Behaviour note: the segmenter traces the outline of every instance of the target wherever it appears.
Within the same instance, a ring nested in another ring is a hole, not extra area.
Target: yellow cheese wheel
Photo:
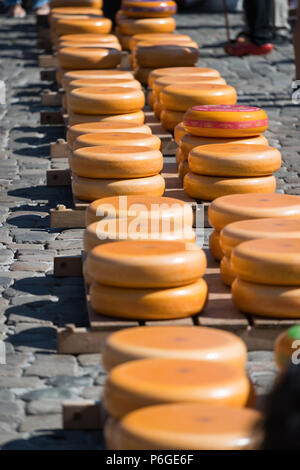
[[[68,0],[68,6],[71,7],[86,7],[97,8],[101,8],[103,4],[103,0]],[[66,0],[50,0],[50,8],[52,9],[66,6]]]
[[[220,77],[220,73],[215,69],[199,67],[193,66],[195,67],[178,67],[160,68],[153,70],[149,78],[149,82],[148,84],[150,88],[152,88],[155,80],[160,77],[168,76],[185,75],[191,77],[207,77],[216,78]]]
[[[59,36],[71,34],[84,34],[88,33],[99,34],[103,34],[110,33],[112,25],[112,23],[110,19],[102,17],[95,18],[62,18],[57,21],[56,28],[56,32]]]
[[[257,177],[247,178],[241,178],[205,176],[189,172],[184,179],[184,187],[185,191],[190,197],[198,199],[211,201],[217,198],[227,195],[245,193],[274,193],[276,189],[276,180],[274,176]]]
[[[76,140],[74,145],[74,149],[86,147],[98,146],[102,145],[109,146],[117,146],[149,147],[154,150],[159,150],[161,147],[161,141],[159,137],[153,134],[124,132],[109,132],[105,133],[84,134],[79,136]]]
[[[221,278],[225,285],[231,286],[236,277],[236,275],[234,271],[233,270],[232,271],[230,258],[226,257],[228,256],[223,256],[220,265],[220,270]]]
[[[190,42],[186,42],[182,44],[162,44],[142,43],[138,44],[135,53],[135,59],[140,67],[154,68],[164,66],[162,65],[175,66],[178,64],[182,64],[182,66],[192,66],[197,62],[199,55],[198,44],[192,41]]]
[[[245,367],[247,356],[247,350],[243,341],[237,336],[229,332],[213,328],[186,326],[146,326],[123,329],[112,334],[107,338],[102,358],[104,368],[108,371],[114,367],[126,362],[134,360],[150,358],[168,358],[189,359],[228,364],[230,364],[242,369]]]
[[[152,131],[150,127],[144,124],[138,125],[132,123],[120,122],[117,121],[113,122],[98,122],[84,123],[75,125],[68,128],[67,135],[67,140],[70,147],[72,148],[75,141],[80,135],[92,134],[99,133],[99,134],[115,132],[120,133],[135,133],[152,134]]]
[[[158,288],[182,286],[186,284],[190,284],[204,275],[206,268],[206,259],[204,251],[199,248],[196,244],[187,244],[183,242],[172,242],[151,240],[147,242],[142,240],[125,240],[96,247],[89,253],[87,261],[89,271],[95,280],[101,284],[111,286],[137,288]]]
[[[135,88],[136,89],[141,90],[141,83],[136,80],[128,79],[130,80],[116,79],[98,79],[91,78],[87,79],[73,80],[68,86],[68,91],[70,92],[77,88],[92,87],[94,88],[101,87],[99,88],[108,87]]]
[[[154,102],[153,110],[154,110],[155,115],[159,121],[160,119],[160,118],[163,108],[159,100],[155,99]]]
[[[54,18],[66,16],[89,15],[96,15],[98,16],[103,14],[102,10],[100,9],[95,8],[91,7],[74,7],[67,6],[63,7],[58,7],[51,9],[51,11],[49,15],[49,19],[50,23],[50,25],[53,18]]]
[[[59,13],[51,15],[50,15],[49,19],[50,31],[54,32],[56,39],[54,44],[56,48],[58,41],[59,43],[59,37],[56,33],[57,29],[57,25],[60,20],[71,19],[77,21],[75,20],[90,19],[95,20],[100,18],[101,19],[103,18],[103,14],[102,10],[99,10],[94,13],[87,13],[89,12],[84,13],[84,9],[83,8],[81,14],[78,10],[78,13],[74,12],[73,14],[69,14],[65,13],[66,14]]]
[[[182,160],[179,164],[178,169],[178,173],[180,181],[183,183],[184,178],[186,174],[190,171],[188,161],[186,160]]]
[[[202,278],[195,282],[181,287],[165,288],[125,288],[108,286],[97,284],[96,282],[92,284],[90,293],[91,305],[95,312],[115,318],[128,319],[132,319],[141,321],[148,320],[169,320],[189,317],[194,315],[200,313],[206,304],[208,291],[206,283]]]
[[[128,18],[120,20],[119,24],[120,32],[125,35],[129,35],[129,36],[142,33],[172,33],[176,27],[176,23],[174,19],[169,17],[164,18],[148,18],[130,19]]]
[[[291,286],[281,286],[257,284],[235,279],[232,285],[232,299],[236,307],[243,312],[266,317],[291,318],[300,318],[300,288]]]
[[[148,147],[139,146],[139,147],[119,145],[112,146],[108,145],[80,148],[73,152],[71,160],[71,169],[76,175],[87,178],[122,179],[146,177],[156,175],[163,169],[163,156],[161,152]]]
[[[109,417],[105,426],[105,435],[106,445],[109,450],[204,450],[210,451],[221,450],[249,450],[258,449],[262,440],[260,433],[252,431],[260,424],[262,417],[259,412],[251,409],[233,408],[222,406],[203,405],[196,403],[171,404],[159,405],[139,409],[128,414],[120,422]],[[181,462],[188,462],[187,458]]]
[[[94,48],[98,48],[115,49],[121,51],[122,49],[121,44],[116,42],[110,43],[102,43],[104,44],[96,43],[84,43],[86,42],[79,43],[79,42],[75,44],[72,42],[63,42],[56,48],[59,50],[66,48],[75,48],[73,47],[80,48],[89,48],[87,49]]]
[[[139,42],[151,41],[152,43],[156,42],[159,44],[163,42],[167,41],[170,43],[181,43],[185,41],[190,43],[191,39],[192,38],[188,35],[183,34],[157,33],[142,33],[140,34],[133,35],[130,41],[130,48],[133,52],[134,51],[136,46]]]
[[[300,286],[300,239],[288,238],[280,238],[278,239],[263,239],[246,241],[235,247],[231,255],[232,268],[240,279],[246,281],[261,284],[288,286]]]
[[[208,103],[202,103],[206,106],[194,106],[187,111],[184,121],[184,125],[187,131],[194,135],[209,137],[225,138],[238,137],[247,137],[261,134],[267,130],[268,126],[268,115],[261,109],[253,106],[237,105],[233,102],[225,102],[218,103],[214,102]]]
[[[176,111],[187,111],[191,106],[200,105],[205,105],[210,103],[215,104],[235,104],[237,99],[236,89],[228,85],[219,85],[207,84],[205,85],[189,85],[185,87],[184,85],[170,85],[164,88],[160,94],[160,102],[168,109]],[[186,115],[183,121],[184,121],[185,128],[191,133],[190,129],[186,125]]]
[[[86,211],[86,226],[92,223],[103,219],[103,217],[112,218],[138,217],[142,220],[150,220],[155,228],[157,223],[163,222],[167,228],[168,223],[175,223],[177,227],[188,226],[192,226],[193,222],[193,212],[190,205],[178,199],[166,197],[143,196],[139,196],[127,195],[129,196],[110,197],[94,201],[88,207]]]
[[[130,49],[130,44],[131,36],[127,35],[118,34],[118,37],[123,50],[129,51]]]
[[[248,177],[265,176],[269,175],[277,171],[281,166],[281,154],[277,149],[268,146],[240,144],[218,144],[204,145],[199,147],[195,147],[189,154],[188,161],[191,171],[200,175],[219,176]]]
[[[59,50],[57,56],[60,67],[70,70],[79,69],[86,69],[107,68],[116,67],[121,61],[121,53],[117,49],[102,47],[88,47],[84,48],[80,47],[67,47]]]
[[[136,69],[135,67],[134,75],[136,79],[140,81],[143,85],[147,85],[149,75],[153,69],[152,68],[148,68],[138,67]]]
[[[126,88],[126,92],[122,87],[86,87],[77,89],[71,91],[69,95],[69,105],[72,111],[79,114],[124,114],[136,112],[142,109],[145,103],[144,93],[140,90],[132,88]]]
[[[177,10],[177,6],[175,1],[171,0],[148,0],[150,1],[145,0],[141,1],[135,0],[123,0],[122,5],[122,11],[125,16],[132,18],[144,18],[151,17],[149,18],[163,17],[167,17],[171,16],[175,14]]]
[[[221,232],[220,241],[222,248],[222,250],[226,256],[230,257],[233,249],[241,243],[250,240],[272,238],[284,238],[287,240],[291,238],[300,238],[300,219],[267,218],[268,219],[256,219],[240,221],[229,224],[224,227]]]
[[[184,158],[184,157],[182,153],[180,148],[177,148],[176,151],[175,156],[177,165],[179,166],[182,160],[183,162]]]
[[[212,255],[215,259],[220,260],[221,260],[223,256],[223,252],[220,243],[220,232],[213,230],[210,235],[209,240],[209,248]]]
[[[155,98],[152,91],[148,91],[147,96],[147,103],[150,107],[151,108],[153,109]]]
[[[180,143],[180,147],[182,151],[186,158],[188,158],[188,155],[192,149],[199,146],[215,144],[245,144],[264,145],[268,145],[268,140],[263,136],[257,136],[246,138],[235,138],[229,139],[213,138],[197,136],[190,134],[185,131],[185,135],[182,136]]]
[[[160,117],[162,125],[166,130],[173,132],[173,131],[178,124],[183,121],[184,112],[173,111],[168,109],[163,108],[161,112],[161,113]]]
[[[75,113],[70,110],[68,112],[68,122],[70,127],[77,124],[88,123],[97,121],[98,122],[110,122],[114,123],[119,122],[139,124],[143,124],[145,120],[145,116],[143,111],[139,111],[132,113],[121,114],[111,115],[105,114],[91,115],[85,114],[87,115]]]
[[[156,79],[153,83],[152,88],[155,95],[159,97],[160,93],[165,87],[173,84],[176,85],[191,85],[214,84],[225,85],[226,83],[224,79],[220,77],[213,77],[197,76],[193,75],[191,76],[187,74],[185,75],[179,75],[170,75],[162,76]]]
[[[174,139],[177,144],[180,145],[181,140],[187,132],[186,131],[184,127],[182,122],[180,122],[174,129]]]
[[[227,224],[241,220],[263,218],[272,218],[277,217],[290,219],[293,218],[300,218],[300,197],[292,195],[273,193],[275,194],[265,194],[260,193],[256,194],[242,194],[225,196],[216,200],[211,203],[208,210],[209,222],[215,229],[221,231]]]
[[[104,79],[133,79],[133,75],[131,72],[118,70],[114,69],[96,69],[91,70],[78,70],[68,71],[64,74],[63,79],[63,88],[67,91],[69,91],[68,86],[72,81],[76,80],[87,79],[92,78],[101,80]]]
[[[168,224],[168,227],[165,227],[162,221],[158,221],[153,224],[149,219],[139,220],[135,217],[129,217],[122,219],[112,219],[95,222],[87,226],[84,233],[83,243],[85,252],[87,253],[96,246],[106,243],[123,240],[145,240],[180,241],[193,244],[196,240],[195,232],[190,225],[186,226],[178,227],[173,223]]]
[[[64,42],[73,43],[75,47],[77,43],[83,43],[87,44],[92,43],[92,44],[99,43],[99,45],[103,45],[106,43],[114,43],[118,44],[118,38],[113,34],[100,34],[86,33],[84,34],[70,34],[64,35],[59,37],[59,44],[63,43]]]
[[[293,356],[296,355],[297,359],[299,358],[298,352],[300,336],[300,325],[294,325],[287,330],[280,334],[277,338],[275,342],[274,349],[274,356],[276,364],[281,371],[285,370],[291,365]]]
[[[109,414],[115,418],[119,419],[134,410],[148,406],[167,403],[196,403],[208,405],[222,405],[235,408],[241,408],[246,405],[250,392],[250,382],[243,370],[233,365],[188,359],[164,358],[156,358],[152,359],[142,359],[138,361],[132,361],[119,365],[110,371],[104,390],[104,405]]]

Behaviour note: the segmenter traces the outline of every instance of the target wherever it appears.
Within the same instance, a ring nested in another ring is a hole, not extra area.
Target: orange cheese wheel
[[[85,79],[75,80],[71,82],[68,87],[69,92],[76,88],[93,87],[93,88],[98,87],[105,87],[109,86],[110,87],[133,88],[140,90],[142,85],[137,80],[127,79],[129,80],[109,79],[98,79],[91,78]]]
[[[144,85],[147,85],[149,75],[153,69],[151,68],[136,67],[134,73],[134,77],[138,80]]]
[[[265,194],[259,193],[257,194],[242,194],[225,196],[214,201],[210,205],[208,211],[209,222],[215,229],[221,231],[227,224],[241,220],[263,218],[272,218],[277,217],[290,219],[293,218],[300,218],[300,196],[281,194]]]
[[[181,44],[174,44],[164,43],[166,44],[141,43],[137,44],[135,55],[135,59],[140,67],[154,68],[163,66],[164,64],[172,67],[182,63],[182,66],[192,66],[197,62],[199,55],[198,47],[197,43],[191,41],[189,42],[185,42]]]
[[[193,244],[196,240],[195,233],[190,225],[177,228],[174,223],[168,224],[170,226],[166,228],[161,220],[154,224],[149,219],[139,220],[135,217],[128,217],[123,219],[119,218],[112,219],[95,222],[87,226],[85,230],[83,239],[85,252],[87,253],[96,246],[106,243],[110,243],[114,241],[127,240],[142,240],[146,241],[150,240],[175,241],[180,241]]]
[[[177,144],[180,145],[181,140],[187,132],[185,130],[182,122],[181,122],[175,126],[174,131],[174,139]]]
[[[300,332],[300,325],[294,325],[284,332],[280,334],[277,338],[275,342],[274,349],[274,357],[276,364],[281,371],[285,370],[291,365],[292,361],[292,357],[295,353],[298,359],[298,354],[297,349],[299,348]]]
[[[232,299],[236,307],[243,312],[265,317],[292,318],[300,318],[300,287],[267,285],[246,282],[239,279],[235,279],[232,285]]]
[[[152,131],[150,127],[144,124],[138,125],[132,123],[120,122],[117,121],[113,122],[98,122],[84,123],[75,125],[68,128],[67,135],[67,140],[70,147],[72,148],[75,141],[78,137],[82,135],[99,133],[99,134],[115,132],[120,133],[135,133],[152,134]]]
[[[170,43],[175,43],[190,42],[192,38],[188,35],[183,34],[157,33],[143,33],[139,34],[133,35],[130,41],[130,49],[134,52],[136,45],[140,42],[145,42],[145,41],[153,43],[155,42],[159,44],[166,41]]]
[[[174,0],[148,0],[150,1],[145,0],[141,1],[135,0],[123,0],[122,5],[122,11],[125,16],[132,18],[144,18],[151,17],[149,18],[163,17],[167,17],[171,16],[175,14],[177,10],[177,6]]]
[[[53,23],[53,19],[55,19],[63,17],[78,16],[78,15],[91,16],[91,15],[102,16],[103,14],[102,10],[100,9],[89,7],[74,7],[64,6],[66,7],[61,7],[53,8],[50,13],[49,16],[49,20],[51,27]]]
[[[179,164],[178,168],[178,172],[179,178],[181,182],[182,184],[184,179],[184,178],[186,174],[190,171],[188,161],[186,160],[182,160]]]
[[[99,45],[103,45],[106,43],[114,43],[118,44],[118,38],[113,34],[100,34],[86,33],[84,34],[70,34],[64,35],[59,37],[59,44],[63,43],[64,42],[73,43],[75,47],[77,43],[87,43],[85,44],[93,43],[91,44],[99,43]]]
[[[176,23],[174,19],[166,17],[167,18],[148,18],[130,19],[128,18],[120,20],[119,25],[120,31],[122,34],[131,36],[136,34],[145,33],[172,33],[176,27]]]
[[[188,158],[190,151],[196,147],[201,146],[220,144],[245,144],[264,145],[268,145],[267,139],[263,136],[257,136],[246,138],[239,138],[226,139],[217,138],[219,139],[198,136],[194,136],[190,134],[185,131],[185,135],[182,136],[180,143],[180,147],[185,157]]]
[[[168,109],[176,111],[187,111],[191,106],[200,105],[205,105],[210,103],[215,104],[235,104],[237,99],[236,89],[228,85],[219,85],[207,84],[205,85],[190,85],[185,87],[184,85],[170,85],[164,88],[160,94],[160,102]],[[186,129],[190,132],[190,128],[186,126],[186,115],[183,120]]]
[[[184,187],[185,191],[190,197],[198,199],[211,201],[222,196],[233,194],[248,193],[274,193],[276,189],[276,180],[274,176],[270,176],[246,178],[219,177],[198,175],[194,173],[190,172],[184,177]]]
[[[126,362],[134,360],[150,358],[166,358],[189,359],[211,362],[230,364],[243,369],[245,366],[247,358],[247,350],[243,341],[237,336],[229,332],[218,329],[212,328],[188,326],[146,326],[124,329],[111,334],[106,340],[105,346],[102,358],[104,368],[108,371],[114,367]]]
[[[121,51],[122,49],[121,44],[119,43],[114,42],[110,43],[87,43],[83,42],[81,43],[79,42],[75,44],[73,42],[69,42],[63,41],[65,42],[60,43],[57,48],[59,50],[66,48],[75,48],[73,47],[80,48],[98,48],[115,49]]]
[[[86,7],[97,8],[101,8],[103,4],[103,0],[68,0],[68,6],[71,7]],[[52,9],[66,6],[66,0],[50,0],[50,8]]]
[[[74,126],[72,125],[94,122],[107,122],[118,123],[116,122],[133,123],[137,125],[143,124],[145,120],[145,116],[143,111],[138,111],[133,113],[119,114],[113,115],[105,114],[91,115],[85,114],[87,115],[75,113],[69,110],[68,113],[68,120],[69,126]]]
[[[132,361],[119,365],[110,371],[104,390],[104,405],[109,414],[118,420],[128,413],[143,407],[167,403],[196,403],[208,405],[222,405],[235,408],[241,408],[245,406],[249,397],[250,389],[250,383],[245,373],[241,368],[228,364],[224,364],[188,359],[160,358],[142,359],[138,361]]]
[[[116,49],[101,47],[88,47],[84,48],[80,47],[67,47],[59,50],[57,56],[60,67],[70,70],[79,69],[93,69],[100,68],[98,69],[116,67],[121,62],[121,53]]]
[[[231,255],[232,268],[240,279],[246,281],[261,284],[288,286],[300,286],[300,239],[288,238],[280,238],[278,239],[263,239],[246,241],[235,247]]]
[[[74,145],[74,149],[86,147],[98,146],[102,145],[109,146],[117,146],[149,147],[154,150],[159,150],[161,146],[161,141],[159,137],[155,135],[146,133],[114,132],[109,132],[105,133],[84,134],[79,136],[76,140]]]
[[[80,177],[73,173],[72,182],[72,190],[74,195],[79,199],[86,201],[93,201],[97,199],[113,196],[126,195],[145,195],[162,196],[165,189],[165,179],[160,175],[150,176],[152,177],[129,179],[96,179]]]
[[[222,247],[222,250],[226,256],[230,257],[231,254],[234,248],[240,244],[246,241],[258,239],[275,238],[284,238],[287,240],[291,238],[300,238],[300,219],[267,218],[269,219],[254,219],[235,222],[227,225],[222,229],[220,237],[220,243]]]
[[[112,146],[108,145],[80,148],[73,152],[71,160],[71,169],[76,175],[87,178],[122,179],[146,177],[156,175],[163,169],[163,154],[158,150],[153,150],[152,148],[139,146],[139,147],[119,145]]]
[[[221,278],[225,285],[231,286],[236,277],[235,273],[231,267],[231,263],[230,258],[226,257],[228,256],[223,256],[223,257],[220,264],[220,270]]]
[[[130,319],[142,321],[147,320],[167,320],[185,318],[200,313],[206,304],[208,291],[206,283],[202,278],[194,283],[179,287],[165,288],[126,288],[107,286],[95,283],[92,284],[90,294],[91,304],[94,311],[100,314],[115,318],[126,319]]]
[[[156,79],[153,83],[152,88],[155,96],[159,97],[160,93],[165,87],[173,84],[176,85],[188,85],[217,84],[221,85],[226,83],[224,79],[220,77],[211,77],[199,76],[191,75],[193,76],[188,75],[170,75],[162,76]]]
[[[110,19],[98,16],[100,17],[94,18],[62,18],[57,21],[56,26],[56,32],[59,36],[71,34],[84,34],[88,33],[97,34],[106,34],[111,32],[112,23]]]
[[[144,93],[140,90],[132,88],[126,88],[126,92],[122,87],[86,87],[77,89],[71,91],[69,95],[69,105],[72,111],[79,114],[124,114],[136,112],[141,110],[145,103]]]
[[[155,98],[152,91],[148,91],[147,96],[147,103],[150,107],[151,108],[153,109],[154,104],[155,100]]]
[[[123,80],[132,79],[133,81],[133,75],[131,72],[118,70],[104,69],[94,69],[92,70],[76,70],[68,71],[64,74],[63,81],[63,88],[67,91],[69,91],[68,86],[71,82],[75,80],[88,79],[92,78],[101,80],[104,79],[125,79]]]
[[[129,51],[130,49],[130,44],[131,36],[127,35],[122,35],[118,33],[118,38],[122,47],[123,50]]]
[[[281,166],[281,154],[277,149],[268,146],[240,144],[235,144],[219,144],[196,147],[189,153],[188,161],[191,171],[196,174],[214,176],[252,177],[261,176],[267,176],[277,171]]]
[[[185,75],[191,77],[207,77],[216,78],[220,77],[220,73],[215,69],[199,67],[193,66],[195,67],[178,67],[160,68],[153,70],[149,78],[149,82],[148,84],[151,89],[155,80],[160,77],[169,76]]]
[[[182,160],[183,162],[184,158],[184,157],[182,153],[180,148],[177,148],[176,151],[175,156],[177,165],[179,166]]]
[[[192,226],[193,222],[193,212],[190,205],[178,199],[165,197],[143,196],[129,196],[111,197],[94,201],[88,207],[86,211],[86,226],[92,223],[103,219],[103,217],[112,218],[116,218],[137,217],[142,220],[150,220],[154,227],[163,222],[167,228],[169,223],[175,223],[177,227],[188,226]]]
[[[158,405],[140,409],[132,412],[125,416],[120,422],[109,418],[105,426],[106,447],[110,450],[204,450],[210,451],[221,450],[251,450],[259,448],[263,437],[253,431],[262,418],[259,412],[251,409],[231,408],[224,406],[201,405],[197,403],[178,403],[174,404]]]
[[[206,106],[194,106],[188,110],[184,119],[184,125],[187,131],[194,135],[209,137],[225,138],[238,137],[247,137],[261,134],[267,130],[268,126],[268,115],[261,109],[253,106],[237,105],[233,102],[219,103],[212,102],[210,103],[202,103]]]
[[[157,288],[181,286],[192,283],[204,275],[206,268],[206,258],[204,252],[195,244],[186,244],[182,242],[177,242],[159,241],[151,240],[147,242],[142,240],[125,240],[96,247],[89,254],[87,261],[89,271],[95,280],[101,284],[111,286],[137,288]]]
[[[216,260],[221,260],[223,256],[223,252],[220,243],[220,232],[213,230],[210,235],[209,240],[209,248],[212,255]]]
[[[159,121],[160,119],[160,118],[163,108],[159,100],[155,99],[153,108],[155,115],[156,116]]]
[[[160,117],[162,125],[166,130],[173,132],[173,131],[178,124],[183,121],[184,112],[173,111],[168,109],[163,108],[161,112],[161,113]]]

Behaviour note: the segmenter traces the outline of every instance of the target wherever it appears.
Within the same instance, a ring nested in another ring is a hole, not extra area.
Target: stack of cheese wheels
[[[67,0],[67,6],[70,7],[85,7],[96,8],[100,9],[103,5],[103,1],[101,0]],[[50,7],[51,9],[63,7],[66,7],[66,0],[50,0]]]
[[[139,241],[126,240],[117,242],[102,244],[92,249],[87,256],[87,273],[94,281],[91,286],[90,293],[91,305],[96,313],[118,318],[142,320],[163,320],[188,317],[199,313],[204,307],[207,297],[207,285],[202,278],[206,269],[206,258],[204,253],[195,243],[186,243],[179,241]]]
[[[247,194],[229,195],[215,199],[210,205],[208,211],[208,216],[210,224],[214,229],[210,237],[210,250],[213,256],[217,259],[222,259],[223,253],[220,244],[220,232],[227,225],[237,221],[253,219],[274,218],[290,219],[293,218],[300,218],[300,196],[281,194],[267,194],[259,193],[257,194]]]
[[[253,429],[259,425],[262,420],[261,414],[255,410],[244,408],[231,408],[224,406],[218,406],[193,403],[176,403],[150,406],[133,411],[119,421],[112,418],[108,419],[105,426],[105,438],[107,450],[231,450],[253,450],[259,448],[263,437],[258,433],[254,434]]]
[[[291,365],[292,361],[293,354],[295,358],[298,362],[299,356],[300,325],[294,325],[284,332],[280,334],[277,338],[275,342],[274,349],[274,355],[275,361],[280,371],[284,371]]]
[[[225,226],[220,233],[220,243],[222,251],[224,255],[221,262],[220,268],[221,272],[221,276],[225,284],[231,285],[236,277],[234,272],[231,268],[231,264],[230,260],[233,249],[241,243],[251,240],[273,238],[285,238],[287,241],[292,238],[295,239],[300,239],[300,218],[288,219],[285,220],[281,218],[270,218],[266,219],[256,219],[234,222]]]

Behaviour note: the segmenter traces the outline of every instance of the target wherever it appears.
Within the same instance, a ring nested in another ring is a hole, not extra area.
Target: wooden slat
[[[47,170],[46,175],[47,186],[70,186],[71,184],[71,177],[70,170],[68,169],[51,169]]]
[[[75,325],[67,325],[63,328],[59,328],[57,331],[57,352],[60,354],[89,354],[102,353],[106,339],[110,332],[106,329],[94,329],[79,327],[76,328]]]
[[[56,70],[50,69],[45,69],[40,71],[40,80],[43,81],[55,82],[56,80]]]
[[[53,107],[61,106],[62,102],[62,95],[59,91],[44,90],[41,95],[41,106],[55,106]]]
[[[69,152],[68,144],[67,144],[66,140],[61,138],[62,139],[57,139],[57,141],[50,144],[50,155],[52,159],[59,158],[68,158]]]
[[[39,60],[38,58],[40,68],[56,68],[58,64],[56,55],[50,54],[42,54],[40,55],[39,56]]]
[[[82,276],[82,259],[81,254],[77,256],[58,256],[54,258],[54,277],[78,277]]]
[[[89,296],[87,296],[87,307],[89,318],[90,327],[94,330],[98,330],[105,331],[109,334],[114,331],[126,328],[132,327],[139,326],[139,322],[134,320],[125,320],[109,317],[99,314],[93,310],[90,304],[89,300]]]
[[[40,121],[41,125],[64,125],[64,119],[61,110],[57,110],[59,111],[41,111],[40,116]]]
[[[64,402],[63,407],[63,429],[82,430],[92,430],[99,429],[103,428],[104,423],[107,416],[100,403],[92,400],[80,400],[76,401],[68,401]]]
[[[57,209],[50,209],[50,228],[59,228],[63,229],[72,228],[85,228],[85,211],[83,210],[72,209],[68,209],[63,205],[59,205]]]

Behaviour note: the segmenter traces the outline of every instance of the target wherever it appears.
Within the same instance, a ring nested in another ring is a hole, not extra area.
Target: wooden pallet
[[[63,429],[74,430],[95,430],[102,429],[104,425],[107,415],[106,411],[104,410],[99,401],[88,400],[72,401],[70,400],[63,403]]]
[[[57,60],[57,56],[54,54],[41,54],[40,56],[39,54],[38,63],[40,68],[52,68],[52,69],[56,68],[58,64]]]
[[[52,107],[61,107],[62,101],[62,95],[64,94],[64,90],[62,89],[57,90],[59,91],[53,91],[49,89],[45,89],[41,94],[41,106]]]

